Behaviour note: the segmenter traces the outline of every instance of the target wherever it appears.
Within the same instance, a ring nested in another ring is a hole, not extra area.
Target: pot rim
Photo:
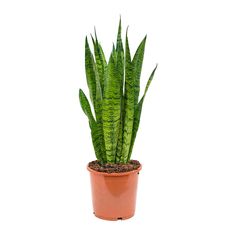
[[[87,165],[87,170],[91,173],[98,175],[109,176],[115,176],[113,177],[117,176],[116,177],[128,175],[133,174],[138,172],[142,169],[142,165],[140,163],[140,167],[138,169],[126,172],[115,173],[111,173],[103,172],[96,171],[92,169]]]

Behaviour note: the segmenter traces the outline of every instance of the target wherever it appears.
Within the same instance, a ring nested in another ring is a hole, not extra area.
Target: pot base
[[[123,217],[112,218],[96,215],[96,214],[94,211],[93,213],[95,216],[96,217],[103,220],[112,221],[124,220],[132,218],[134,215],[135,214],[133,214],[129,216]]]

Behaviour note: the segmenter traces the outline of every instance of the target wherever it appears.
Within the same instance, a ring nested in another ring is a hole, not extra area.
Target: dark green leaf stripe
[[[132,137],[131,141],[131,145],[130,147],[128,160],[130,159],[132,152],[135,140],[139,126],[140,120],[142,109],[144,99],[148,90],[150,84],[154,76],[157,66],[156,66],[152,72],[146,85],[145,91],[144,94],[139,102],[135,107],[134,121]]]
[[[135,100],[135,104],[139,103],[138,102],[139,95],[140,89],[140,79],[142,67],[144,55],[145,46],[146,42],[146,35],[145,37],[142,41],[137,49],[133,59],[132,61],[133,71],[134,82],[135,90],[135,94],[134,98]]]
[[[126,32],[126,38],[125,59],[125,85],[124,106],[124,122],[123,139],[122,162],[127,162],[129,153],[130,146],[132,135],[133,124],[134,108],[134,79],[132,73],[132,65],[129,46],[128,37]]]
[[[112,54],[109,61],[108,66],[108,72],[104,85],[103,109],[103,128],[105,144],[106,153],[106,157],[108,162],[115,162],[116,148],[119,134],[120,118],[120,96],[121,98],[120,89],[120,81],[118,78],[117,66],[113,54]]]

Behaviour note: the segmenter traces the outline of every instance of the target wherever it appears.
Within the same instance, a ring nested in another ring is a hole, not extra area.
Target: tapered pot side
[[[130,218],[134,215],[135,211],[136,201],[136,197],[138,181],[138,177],[142,166],[135,170],[127,172],[117,173],[109,173],[99,172],[92,169],[88,166],[87,168],[90,173],[91,186],[92,194],[93,210],[96,217],[107,220],[113,220],[126,219]]]

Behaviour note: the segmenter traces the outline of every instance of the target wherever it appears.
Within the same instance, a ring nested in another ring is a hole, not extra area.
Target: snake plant
[[[91,36],[93,45],[94,53],[90,50],[87,37],[85,40],[85,68],[88,88],[89,88],[90,99],[94,109],[94,116],[88,99],[81,89],[79,91],[79,97],[81,106],[88,119],[91,132],[91,136],[97,160],[101,163],[127,163],[130,159],[139,125],[142,108],[147,91],[152,80],[157,66],[153,70],[147,82],[143,96],[139,101],[140,85],[140,78],[143,61],[146,39],[146,35],[138,47],[133,58],[131,57],[127,32],[124,48],[121,36],[121,21],[120,19],[118,30],[116,45],[113,44],[113,48],[107,63],[103,50],[95,32],[95,37]]]

